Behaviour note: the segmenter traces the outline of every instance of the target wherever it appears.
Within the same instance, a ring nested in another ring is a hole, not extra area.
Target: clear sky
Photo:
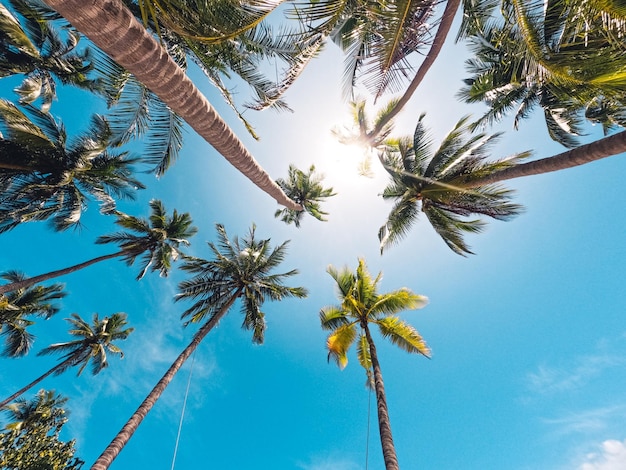
[[[214,239],[216,222],[224,224],[229,234],[243,236],[254,221],[259,236],[278,244],[291,239],[283,270],[299,269],[291,284],[308,288],[308,299],[265,304],[268,326],[265,345],[252,346],[250,334],[240,328],[242,317],[236,307],[197,350],[175,469],[365,470],[369,408],[371,414],[368,469],[383,469],[373,398],[364,386],[365,375],[353,354],[345,371],[326,361],[325,332],[319,328],[319,308],[337,303],[333,282],[325,271],[328,265],[356,267],[358,257],[364,257],[372,274],[383,270],[382,292],[405,286],[430,298],[428,307],[400,315],[418,329],[432,349],[432,359],[407,354],[376,336],[386,389],[393,433],[401,468],[408,470],[520,470],[543,469],[613,470],[626,468],[626,341],[624,279],[626,214],[624,210],[626,158],[618,156],[571,170],[509,182],[527,211],[511,222],[491,222],[485,233],[467,238],[476,254],[466,259],[451,252],[422,218],[407,239],[380,256],[376,234],[390,207],[378,196],[386,182],[380,171],[373,180],[356,176],[359,154],[334,142],[329,129],[348,123],[348,106],[340,100],[342,57],[332,45],[310,66],[286,96],[295,113],[247,113],[263,140],[253,142],[207,82],[198,75],[195,80],[273,178],[285,177],[290,162],[304,169],[313,162],[339,194],[324,205],[330,216],[326,224],[307,217],[299,230],[272,217],[278,205],[250,183],[189,129],[180,161],[160,180],[144,175],[148,187],[135,202],[121,203],[122,211],[147,217],[149,199],[160,198],[169,210],[190,212],[199,230],[188,253],[209,258],[206,242]],[[56,363],[55,358],[34,355],[50,343],[67,340],[65,318],[75,311],[85,318],[125,311],[135,332],[121,345],[125,359],[112,357],[110,367],[98,376],[67,374],[41,383],[69,397],[70,420],[64,437],[77,439],[77,454],[91,465],[191,338],[194,328],[183,329],[179,316],[185,305],[171,302],[183,274],[175,272],[168,279],[150,275],[136,283],[137,270],[113,259],[61,279],[69,293],[58,316],[37,325],[34,350],[26,359],[0,361],[0,395],[8,395]],[[115,250],[92,244],[97,236],[115,231],[115,226],[92,205],[85,215],[82,232],[53,233],[45,224],[25,224],[1,237],[0,270],[19,269],[33,276]],[[463,77],[463,48],[449,43],[397,124],[396,135],[411,134],[421,111],[438,141],[464,114],[481,111],[458,103],[454,97]],[[170,468],[191,362],[187,363],[111,468],[117,470]],[[539,112],[515,133],[507,120],[499,129],[508,131],[494,150],[495,158],[531,148],[540,158],[563,150],[549,140]],[[51,110],[65,118],[70,130],[83,128],[94,105],[85,95],[63,92]],[[13,98],[6,83],[2,97]],[[240,86],[238,92],[245,101],[246,89]]]

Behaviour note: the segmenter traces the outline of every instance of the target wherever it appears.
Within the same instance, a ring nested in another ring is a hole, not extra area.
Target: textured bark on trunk
[[[65,360],[59,364],[58,364],[36,379],[24,387],[2,401],[0,403],[0,409],[11,402],[36,385],[47,377],[52,374],[57,370],[64,367],[74,359],[74,357],[70,357]]]
[[[107,470],[113,461],[128,442],[143,420],[182,366],[204,338],[226,313],[240,294],[240,290],[234,294],[216,315],[201,328],[190,343],[177,358],[130,418],[92,466],[90,470]]]
[[[460,184],[459,187],[470,188],[526,176],[542,174],[572,168],[618,154],[626,152],[626,130],[618,133],[564,152],[557,155],[517,165],[485,177]]]
[[[399,470],[399,466],[392,435],[382,374],[378,359],[375,345],[370,333],[367,322],[363,326],[369,347],[374,377],[374,381],[377,404],[378,423],[384,461],[386,470]]]
[[[442,48],[460,4],[460,0],[448,0],[430,50],[420,66],[415,76],[398,102],[392,110],[378,124],[368,135],[368,140],[373,144],[381,131],[403,108],[408,102],[424,78],[426,74],[437,58]]]
[[[72,273],[99,262],[122,256],[126,253],[124,251],[116,252],[116,253],[100,256],[92,259],[66,268],[50,272],[8,284],[0,285],[0,295],[20,289],[29,287],[37,283],[45,281],[68,274]]]
[[[181,69],[169,56],[165,50],[146,30],[120,0],[45,0],[45,2],[67,19],[70,23],[113,59],[130,72],[182,118],[236,168],[261,189],[271,196],[280,204],[292,210],[303,210],[302,206],[289,199],[286,195],[257,162],[229,127]]]

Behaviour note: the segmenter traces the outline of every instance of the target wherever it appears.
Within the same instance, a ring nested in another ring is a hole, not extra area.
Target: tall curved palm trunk
[[[107,470],[113,461],[128,442],[143,420],[147,415],[184,363],[191,355],[206,336],[227,312],[232,305],[239,296],[242,291],[239,291],[234,294],[216,315],[211,318],[207,323],[200,328],[190,343],[181,353],[126,423],[92,466],[90,470]]]
[[[2,285],[0,285],[0,295],[9,292],[29,287],[35,284],[68,274],[72,273],[102,261],[123,256],[127,253],[123,250],[118,252],[100,256],[72,266],[24,279],[20,281]]]
[[[67,359],[53,367],[43,374],[19,390],[10,396],[1,401],[0,402],[0,409],[14,400],[49,376],[53,374],[58,370],[61,370],[65,368],[76,359],[73,357],[68,357]]]
[[[288,198],[280,188],[256,161],[229,127],[181,69],[160,45],[135,18],[120,0],[44,0],[47,4],[56,10],[74,26],[114,60],[124,67],[153,92],[184,120],[236,168],[261,189],[274,198],[279,204],[294,210],[302,210],[301,206]]]
[[[606,137],[594,142],[577,147],[553,156],[526,163],[515,165],[503,170],[495,172],[482,178],[471,179],[467,183],[462,183],[458,186],[469,188],[495,183],[516,178],[547,173],[575,167],[615,155],[626,152],[626,130],[622,132]]]
[[[376,347],[369,330],[367,322],[363,322],[362,325],[368,343],[373,372],[374,382],[377,404],[377,411],[380,437],[384,461],[386,470],[399,470],[399,466],[392,435],[390,422],[382,374],[376,351]]]
[[[447,0],[446,5],[441,20],[429,51],[406,90],[393,107],[376,125],[376,127],[367,135],[367,139],[370,145],[375,145],[376,140],[389,122],[401,111],[411,98],[416,90],[439,55],[450,30],[456,13],[462,0]]]

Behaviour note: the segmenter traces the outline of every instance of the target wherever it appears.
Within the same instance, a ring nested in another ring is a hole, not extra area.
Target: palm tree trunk
[[[178,114],[200,135],[234,166],[261,189],[274,198],[280,204],[292,210],[304,209],[288,197],[256,161],[229,127],[181,69],[169,56],[165,50],[145,29],[120,0],[45,0],[46,3],[56,10],[74,26],[114,60],[124,67],[153,92],[174,111]]]
[[[550,157],[513,166],[487,176],[462,183],[458,186],[465,188],[470,188],[526,176],[542,174],[575,167],[611,156],[626,152],[626,131],[603,138],[597,141],[574,148],[557,155]]]
[[[103,470],[108,469],[110,465],[130,439],[148,413],[184,363],[195,350],[203,339],[227,312],[234,302],[239,296],[241,291],[237,290],[217,314],[210,319],[197,333],[189,344],[177,358],[137,409],[96,461],[91,468],[91,470]]]
[[[68,363],[72,362],[75,359],[72,355],[62,362],[53,367],[45,373],[24,387],[5,399],[0,402],[0,409],[11,402],[36,385],[47,377],[52,374],[57,370],[64,368]]]
[[[424,78],[426,74],[437,58],[442,48],[460,4],[460,0],[448,0],[430,50],[420,66],[415,76],[400,99],[390,112],[385,116],[367,136],[369,142],[373,143],[382,130],[403,108],[408,102]]]
[[[0,286],[0,295],[13,291],[29,287],[37,283],[45,281],[68,274],[72,273],[99,262],[122,256],[127,252],[123,251],[97,257],[81,263],[62,269],[35,276],[19,281],[3,285]]]
[[[386,470],[399,470],[399,466],[393,441],[384,386],[381,369],[378,359],[375,345],[370,333],[367,323],[365,322],[362,326],[365,332],[366,338],[369,346],[374,378],[374,383],[376,395],[379,430],[384,461]]]

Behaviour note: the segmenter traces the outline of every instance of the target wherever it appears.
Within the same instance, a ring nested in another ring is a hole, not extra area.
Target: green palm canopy
[[[536,108],[542,108],[548,132],[551,138],[570,148],[579,145],[577,137],[583,134],[584,119],[602,124],[605,132],[626,125],[626,49],[623,42],[626,26],[623,6],[620,13],[619,2],[603,1],[568,1],[564,0],[534,1],[508,0],[502,2],[502,15],[492,13],[498,2],[465,2],[465,19],[461,35],[468,38],[474,56],[466,62],[471,77],[465,80],[466,85],[458,94],[465,102],[484,102],[490,109],[476,124],[490,124],[508,114],[514,114],[514,128]]]
[[[472,253],[464,238],[465,233],[478,233],[484,229],[485,224],[481,219],[469,217],[476,215],[486,216],[500,220],[507,220],[520,213],[522,206],[510,202],[512,192],[497,184],[485,184],[472,187],[471,182],[510,167],[529,156],[528,152],[519,153],[505,159],[487,161],[491,145],[498,138],[499,134],[488,136],[482,133],[472,133],[467,117],[461,119],[444,139],[436,150],[431,149],[431,139],[423,121],[424,115],[420,115],[413,137],[387,141],[386,148],[378,155],[392,180],[382,193],[382,198],[395,201],[386,222],[380,229],[378,234],[381,245],[381,252],[389,245],[397,242],[405,237],[421,212],[425,214],[434,229],[454,252],[464,256]]]
[[[30,106],[25,106],[30,118],[15,105],[5,100],[0,101],[0,232],[5,232],[23,222],[50,219],[55,230],[64,230],[79,225],[82,213],[91,199],[101,202],[101,212],[110,214],[115,208],[115,198],[133,198],[136,190],[144,188],[143,184],[133,177],[133,165],[140,160],[129,156],[127,152],[113,153],[108,147],[111,134],[107,121],[103,117],[96,115],[92,116],[90,128],[71,142],[68,142],[64,126],[47,113],[42,112]]]
[[[276,182],[289,198],[293,200],[302,206],[303,210],[300,211],[287,208],[280,209],[275,212],[275,217],[280,217],[282,221],[288,224],[294,223],[295,227],[299,227],[304,214],[307,213],[319,220],[324,221],[327,213],[321,210],[320,204],[322,200],[335,195],[332,188],[324,188],[322,184],[323,175],[315,175],[315,166],[312,164],[307,173],[298,169],[293,165],[289,165],[288,179],[278,179]]]
[[[5,345],[1,355],[11,357],[19,357],[28,353],[35,338],[27,329],[36,322],[27,317],[36,316],[48,319],[57,313],[59,309],[53,302],[66,296],[62,284],[54,284],[49,286],[36,285],[31,287],[18,289],[0,296],[0,334],[5,340]],[[0,275],[1,278],[8,282],[18,282],[26,278],[24,274],[16,271],[10,271]]]
[[[0,402],[0,408],[9,403],[40,382],[50,375],[58,375],[73,367],[79,366],[77,376],[90,364],[92,374],[96,375],[108,366],[107,354],[111,353],[123,357],[122,350],[113,342],[126,339],[134,329],[127,327],[127,317],[125,313],[119,312],[100,319],[98,314],[94,313],[91,325],[74,312],[67,320],[71,326],[69,332],[75,339],[70,341],[53,344],[41,350],[37,355],[64,354],[59,363],[33,381],[10,396]]]

